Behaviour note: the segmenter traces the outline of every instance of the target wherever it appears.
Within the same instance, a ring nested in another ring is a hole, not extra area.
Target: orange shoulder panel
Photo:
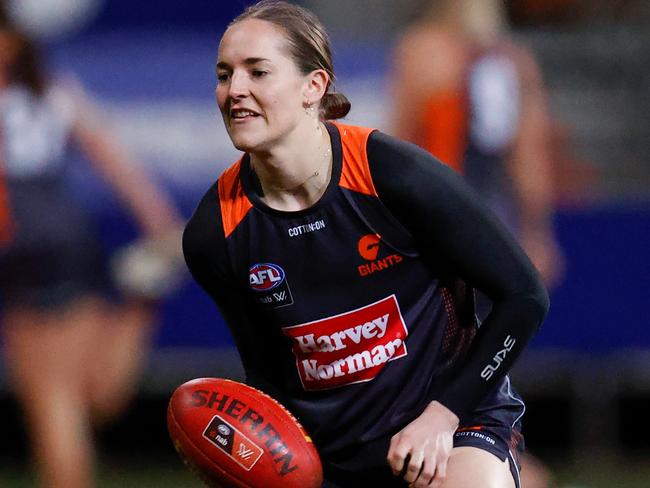
[[[421,123],[421,129],[416,142],[440,160],[458,172],[463,173],[463,160],[466,147],[467,122],[467,102],[463,93],[455,90],[442,90],[431,95],[425,104],[423,117]]]
[[[339,186],[364,194],[373,196],[377,196],[370,172],[367,154],[367,141],[369,136],[375,129],[348,125],[337,122],[332,122],[339,130],[341,141],[343,162]]]
[[[9,244],[13,235],[14,225],[9,205],[9,198],[8,193],[0,174],[0,246]]]
[[[2,162],[0,159],[0,246],[9,244],[12,240],[14,229],[14,223],[11,210],[8,191],[3,170]]]
[[[218,183],[218,189],[224,233],[226,238],[232,233],[252,207],[250,200],[246,197],[240,180],[241,158],[220,176]]]

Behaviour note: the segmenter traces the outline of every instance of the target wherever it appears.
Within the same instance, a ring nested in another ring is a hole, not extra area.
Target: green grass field
[[[146,460],[134,461],[116,461],[101,464],[99,472],[98,488],[201,488],[202,484],[181,465],[180,461],[172,459],[163,462]],[[555,488],[650,488],[650,456],[635,462],[618,463],[604,462],[595,462],[588,466],[573,467],[560,465],[552,465],[556,480]],[[2,465],[0,469],[0,488],[30,488],[36,486],[33,479],[26,472],[26,468]]]
[[[650,458],[644,463],[608,464],[596,463],[590,466],[570,467],[562,466],[558,467],[554,470],[557,480],[556,487],[568,488],[650,488]]]
[[[99,466],[97,488],[200,488],[204,486],[179,461],[173,459],[166,462],[143,460],[103,463]],[[0,488],[29,488],[37,486],[35,479],[31,476],[27,467],[5,466],[0,466]]]

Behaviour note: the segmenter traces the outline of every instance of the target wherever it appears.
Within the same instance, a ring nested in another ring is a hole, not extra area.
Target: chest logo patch
[[[394,253],[380,258],[379,255],[381,241],[381,237],[377,234],[368,234],[361,237],[358,242],[357,249],[361,257],[368,262],[359,265],[357,269],[361,277],[365,277],[374,273],[388,269],[402,262],[405,259],[400,254]]]
[[[407,356],[405,341],[408,331],[394,294],[379,301],[358,309],[308,323],[283,328],[283,333],[292,340],[297,368],[304,390],[320,390],[336,388],[351,384],[369,381],[376,377],[388,362]]]
[[[257,291],[266,291],[274,288],[280,285],[285,279],[285,274],[283,269],[278,265],[267,263],[253,265],[249,272],[249,278],[251,287]]]
[[[251,288],[255,293],[255,300],[260,304],[274,308],[293,304],[293,300],[284,269],[278,265],[270,263],[260,263],[252,266],[249,270],[249,281]]]
[[[225,452],[226,454],[246,470],[250,471],[263,454],[263,450],[256,444],[227,422],[218,416],[215,415],[203,432],[203,436],[218,448]]]

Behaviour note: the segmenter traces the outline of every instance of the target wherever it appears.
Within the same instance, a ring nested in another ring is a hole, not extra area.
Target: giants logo
[[[355,310],[309,323],[283,328],[283,333],[293,340],[293,352],[296,357],[296,365],[304,390],[318,390],[329,389],[372,380],[389,362],[407,355],[405,342],[408,332],[394,294],[377,302]]]
[[[357,267],[359,274],[363,277],[378,271],[382,271],[391,267],[403,261],[403,257],[398,254],[393,254],[377,260],[381,241],[381,237],[377,234],[368,234],[361,237],[358,243],[358,251],[361,256],[370,263],[363,264]]]
[[[373,261],[377,259],[378,254],[379,250],[380,236],[376,234],[369,234],[362,237],[361,238],[358,243],[358,250],[360,255],[365,259],[369,261]]]
[[[252,289],[256,292],[256,301],[261,305],[276,308],[292,304],[293,300],[285,274],[284,270],[278,265],[269,263],[254,264],[249,270],[249,282]]]
[[[231,425],[218,416],[214,416],[204,431],[203,436],[241,466],[248,471],[251,469],[263,454],[263,450]]]

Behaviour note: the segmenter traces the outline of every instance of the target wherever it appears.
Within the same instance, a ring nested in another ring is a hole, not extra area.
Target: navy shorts
[[[454,436],[454,447],[475,447],[491,453],[502,461],[508,460],[516,488],[521,488],[519,458],[524,449],[524,443],[520,421],[524,411],[524,405],[519,396],[511,387],[509,379],[506,377],[499,388],[486,398],[474,412],[461,420],[460,426]],[[324,459],[323,464],[325,481],[323,488],[342,488],[362,486],[379,486],[387,488],[403,488],[408,485],[400,478],[394,476],[387,463],[386,458],[390,443],[390,437],[363,444],[338,455],[334,458]],[[510,397],[510,401],[505,400],[505,396]]]
[[[6,247],[0,248],[0,307],[23,306],[48,309],[64,305],[79,296],[89,293],[106,293],[110,287],[106,256],[102,247],[95,234],[92,222],[82,207],[73,200],[57,182],[45,179],[36,181],[12,182],[9,186],[16,229],[14,240]]]
[[[512,429],[502,426],[473,425],[461,427],[457,430],[454,436],[454,447],[474,447],[484,450],[493,454],[502,461],[508,460],[511,473],[515,482],[516,488],[521,488],[520,475],[521,468],[519,459],[524,447],[523,439],[518,426]]]
[[[90,293],[106,294],[109,284],[104,261],[96,245],[91,242],[81,242],[76,245],[57,246],[47,245],[32,249],[24,248],[14,248],[0,256],[0,307],[7,308],[18,306],[47,309],[65,305],[75,298]]]

